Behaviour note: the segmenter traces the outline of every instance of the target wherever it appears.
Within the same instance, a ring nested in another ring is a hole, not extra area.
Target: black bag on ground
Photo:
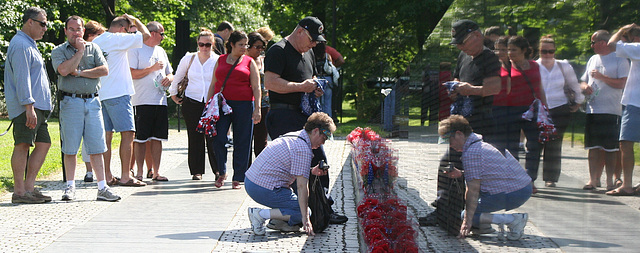
[[[330,216],[332,211],[327,198],[325,194],[324,189],[318,177],[314,176],[313,181],[310,181],[309,188],[309,198],[308,203],[311,210],[310,221],[313,227],[313,231],[316,233],[319,233],[325,230],[329,226]]]

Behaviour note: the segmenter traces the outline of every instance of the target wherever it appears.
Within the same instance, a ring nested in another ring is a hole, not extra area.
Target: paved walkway
[[[349,157],[350,146],[342,138],[326,143],[325,147],[331,167],[331,195],[337,201],[333,208],[351,218],[345,225],[331,225],[325,233],[310,237],[300,233],[283,234],[268,230],[267,236],[253,236],[246,211],[249,206],[259,206],[241,190],[232,190],[230,178],[220,190],[213,186],[214,178],[209,170],[202,181],[191,181],[186,162],[186,132],[170,131],[170,142],[165,144],[161,169],[171,181],[151,184],[141,188],[113,187],[123,198],[120,202],[95,202],[96,183],[82,183],[83,169],[79,168],[76,176],[78,187],[77,200],[72,202],[59,201],[64,185],[59,174],[46,181],[39,181],[43,191],[54,198],[53,203],[37,205],[14,205],[10,203],[10,194],[0,197],[0,252],[357,252],[360,248],[355,210],[355,191]],[[424,252],[608,252],[633,252],[640,248],[640,240],[634,240],[638,231],[635,224],[640,217],[640,197],[613,197],[604,195],[602,191],[591,192],[580,190],[588,176],[585,150],[565,144],[562,176],[557,188],[544,188],[538,182],[540,192],[519,210],[529,212],[530,216],[523,239],[515,242],[501,242],[493,235],[461,240],[448,235],[437,227],[421,227],[419,234],[419,247]],[[412,129],[409,139],[393,141],[400,155],[400,177],[395,192],[407,202],[411,217],[422,216],[433,210],[428,204],[435,198],[437,160],[447,147],[435,143],[437,138],[433,128]],[[116,172],[119,167],[119,159],[114,157],[112,171]]]

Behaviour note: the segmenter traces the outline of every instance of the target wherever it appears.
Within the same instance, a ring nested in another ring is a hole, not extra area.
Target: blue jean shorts
[[[621,120],[621,125],[619,141],[625,141],[640,142],[640,132],[637,128],[640,124],[640,108],[631,105],[627,105],[623,110]]]
[[[255,184],[245,177],[245,189],[247,193],[253,200],[262,205],[275,209],[279,209],[283,215],[291,215],[288,224],[291,226],[302,223],[301,213],[297,195],[289,188],[278,188],[270,190]]]
[[[62,153],[70,155],[77,154],[82,139],[84,139],[85,147],[88,155],[95,154],[100,154],[107,151],[107,147],[105,141],[105,134],[101,110],[101,104],[98,98],[81,98],[64,96],[60,103],[60,130],[62,141]]]
[[[102,115],[103,113],[105,131],[116,132],[135,131],[133,107],[131,103],[131,99],[129,95],[123,96],[105,100],[102,101]]]

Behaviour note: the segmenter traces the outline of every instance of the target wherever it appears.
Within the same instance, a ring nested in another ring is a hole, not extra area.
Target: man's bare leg
[[[126,183],[132,179],[130,174],[129,165],[131,161],[133,148],[134,131],[126,131],[121,133],[121,141],[119,151],[121,162],[121,182]]]
[[[33,192],[35,183],[38,174],[43,164],[49,149],[52,143],[36,142],[35,147],[29,156],[27,163],[28,165],[27,174],[24,187],[25,191]],[[28,147],[27,150],[28,153]]]
[[[113,177],[113,176],[110,169],[111,161],[112,149],[111,151],[113,132],[111,131],[106,131],[105,134],[105,138],[106,142],[107,150],[106,152],[101,155],[103,155],[104,169],[105,175],[107,182],[111,181]]]

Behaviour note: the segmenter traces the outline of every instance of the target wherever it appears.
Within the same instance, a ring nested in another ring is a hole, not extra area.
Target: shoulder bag
[[[197,53],[194,53],[191,58],[188,65],[187,69],[183,78],[178,84],[178,88],[177,97],[182,98],[184,97],[184,94],[188,84],[189,83],[188,72],[193,61]]]
[[[571,87],[568,80],[567,79],[566,75],[562,66],[562,62],[558,61],[557,62],[564,79],[564,85],[563,87],[564,93],[568,100],[570,106],[574,106],[577,104],[576,101],[576,94],[574,90]]]

